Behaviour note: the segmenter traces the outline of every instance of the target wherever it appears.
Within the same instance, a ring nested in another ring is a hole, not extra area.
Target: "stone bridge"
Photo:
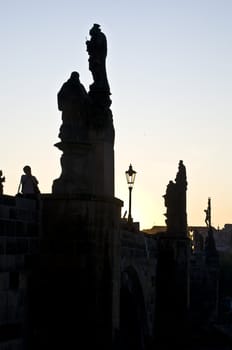
[[[128,349],[138,344],[143,348],[148,339],[153,338],[154,326],[156,282],[157,244],[155,239],[139,230],[136,223],[129,227],[119,215],[114,236],[107,229],[90,222],[88,229],[84,228],[87,223],[83,221],[88,207],[89,214],[88,219],[96,220],[101,222],[108,209],[102,210],[106,203],[98,203],[92,199],[82,198],[66,205],[70,215],[65,214],[64,201],[51,195],[41,195],[39,209],[35,200],[4,195],[0,199],[0,291],[1,297],[0,320],[0,349],[36,349],[40,347],[67,345],[78,338],[86,341],[90,325],[104,333],[104,341],[93,332],[94,343],[98,342],[104,346],[108,333],[108,346],[114,337],[114,343],[126,344]],[[75,214],[75,219],[71,212],[71,206]],[[81,328],[80,335],[76,328]],[[117,205],[122,203],[117,200]],[[63,223],[64,217],[68,218]]]

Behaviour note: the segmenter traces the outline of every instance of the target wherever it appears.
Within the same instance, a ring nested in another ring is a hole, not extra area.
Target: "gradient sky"
[[[107,73],[112,95],[112,108],[115,131],[115,196],[123,201],[122,216],[128,208],[128,190],[125,173],[131,163],[137,172],[135,184],[132,194],[132,216],[135,222],[139,220],[141,229],[164,224],[165,207],[163,198],[168,182],[175,179],[179,161],[182,159],[186,167],[188,184],[187,197],[188,225],[204,225],[204,210],[207,206],[208,197],[211,197],[212,215],[212,224],[221,228],[226,223],[232,223],[232,164],[231,160],[232,138],[232,0],[97,0],[80,1],[76,0],[0,0],[1,7],[0,16],[0,86],[1,128],[0,167],[6,177],[4,194],[15,195],[24,164],[31,165],[33,173],[39,180],[41,192],[50,193],[53,180],[60,176],[60,151],[53,145],[59,141],[58,134],[61,123],[61,114],[57,107],[57,93],[72,71],[79,71],[82,84],[88,89],[93,77],[88,69],[88,58],[85,42],[89,37],[89,30],[94,23],[99,23],[108,40]]]

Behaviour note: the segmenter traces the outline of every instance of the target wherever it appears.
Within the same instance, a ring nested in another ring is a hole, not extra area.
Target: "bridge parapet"
[[[13,350],[21,349],[25,347],[25,336],[24,331],[27,318],[27,277],[29,272],[29,265],[30,257],[38,252],[38,226],[37,215],[38,213],[35,200],[15,196],[3,195],[0,198],[0,300],[0,349],[4,349],[9,348]]]

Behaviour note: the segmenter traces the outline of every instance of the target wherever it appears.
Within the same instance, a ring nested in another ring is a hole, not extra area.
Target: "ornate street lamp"
[[[133,186],[135,181],[136,171],[134,171],[131,164],[130,163],[129,169],[125,172],[128,186],[129,190],[129,207],[128,222],[131,223],[132,223],[133,220],[131,214],[131,194]]]

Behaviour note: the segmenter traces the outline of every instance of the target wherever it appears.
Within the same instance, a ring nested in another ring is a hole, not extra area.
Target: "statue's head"
[[[92,35],[100,32],[101,31],[100,26],[99,24],[94,24],[92,28],[90,29],[89,34]]]
[[[70,79],[73,80],[78,80],[79,82],[79,73],[75,71],[71,73]]]

